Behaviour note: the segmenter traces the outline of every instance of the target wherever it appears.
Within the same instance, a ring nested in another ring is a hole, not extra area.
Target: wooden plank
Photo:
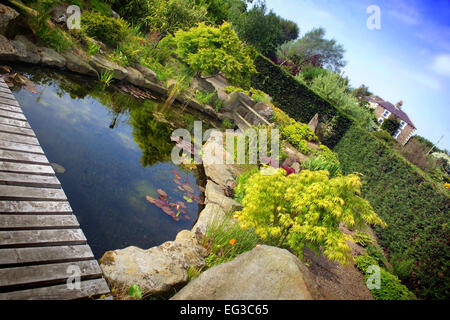
[[[0,124],[8,125],[13,126],[24,128],[31,128],[27,121],[16,120],[7,118],[0,117]]]
[[[27,152],[39,154],[44,154],[44,153],[41,147],[37,145],[32,145],[19,143],[2,140],[0,140],[0,149],[16,151]]]
[[[0,139],[3,140],[10,142],[21,143],[25,144],[38,145],[39,147],[39,143],[36,137],[23,136],[23,135],[8,133],[0,132]]]
[[[73,246],[66,246],[44,247],[25,248],[5,249],[0,249],[0,267],[5,268],[3,267],[18,265],[52,263],[59,263],[71,261],[79,261],[83,260],[94,259],[93,253],[88,245],[77,245]]]
[[[57,201],[62,201],[67,200],[65,193],[62,189],[41,188],[29,187],[14,186],[4,185],[0,185],[0,200],[25,200],[44,201],[48,200]]]
[[[0,109],[7,111],[23,114],[23,112],[21,108],[19,107],[9,105],[2,103],[0,103]]]
[[[42,164],[49,164],[48,160],[45,155],[40,154],[36,154],[24,152],[5,150],[0,149],[0,160],[12,161],[25,163]]]
[[[91,297],[95,298],[110,293],[107,282],[103,279],[88,280],[80,282],[80,289],[72,290],[68,289],[66,284],[33,289],[23,290],[6,293],[0,293],[0,300],[66,300],[81,299]]]
[[[4,91],[0,91],[0,97],[7,99],[13,100],[16,101],[16,99],[14,95],[10,92]]]
[[[14,126],[2,124],[0,122],[0,132],[17,134],[22,135],[33,137],[35,137],[35,134],[33,130],[28,128],[25,128]]]
[[[61,188],[59,180],[54,176],[33,175],[27,174],[23,174],[7,172],[0,172],[0,184],[3,185],[28,186],[27,187],[53,188]]]
[[[0,96],[0,102],[1,104],[5,104],[19,107],[19,103],[15,100],[13,100],[6,98]]]
[[[53,168],[49,165],[41,165],[24,163],[12,162],[0,161],[0,171],[8,172],[23,173],[42,175],[53,175],[55,174]]]
[[[88,261],[83,261],[64,263],[50,264],[0,269],[0,288],[4,290],[7,288],[12,289],[11,287],[30,287],[42,285],[62,284],[66,282],[69,277],[73,276],[74,272],[70,268],[79,268],[81,279],[93,279],[102,277],[102,272],[96,260],[90,260]]]
[[[0,248],[12,248],[29,247],[67,245],[75,245],[86,244],[86,239],[81,229],[62,229],[58,230],[44,230],[10,231],[0,231]]]
[[[7,88],[9,89],[9,87],[4,81],[0,81],[0,87]]]
[[[0,215],[0,231],[9,230],[24,230],[47,229],[72,229],[79,228],[79,224],[75,216],[73,215],[58,216],[52,215],[18,215],[12,214],[8,215],[4,214],[5,215]]]
[[[0,116],[3,117],[19,120],[26,121],[26,119],[24,115],[19,113],[2,110],[0,110]]]
[[[0,87],[0,92],[11,93],[12,93],[10,89],[9,90],[9,86],[8,88],[2,87]]]
[[[0,214],[8,213],[25,214],[72,214],[72,210],[68,202],[37,201],[0,201]]]

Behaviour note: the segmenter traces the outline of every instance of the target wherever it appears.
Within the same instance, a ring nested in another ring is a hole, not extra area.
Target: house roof
[[[415,125],[412,122],[406,113],[389,102],[388,101],[384,101],[380,98],[378,97],[374,98],[370,97],[364,97],[367,101],[376,103],[380,105],[385,109],[389,111],[393,114],[398,118],[402,120],[415,129],[416,129]]]

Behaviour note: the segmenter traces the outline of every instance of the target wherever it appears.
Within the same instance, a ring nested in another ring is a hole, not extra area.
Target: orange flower
[[[231,239],[229,243],[231,243],[229,244],[233,246],[236,242],[236,239],[232,238],[234,239]]]

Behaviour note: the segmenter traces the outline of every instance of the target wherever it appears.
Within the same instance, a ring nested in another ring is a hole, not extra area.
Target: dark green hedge
[[[344,174],[359,172],[363,174],[363,195],[372,205],[377,213],[388,225],[387,229],[375,228],[376,233],[382,246],[391,254],[398,253],[415,260],[414,272],[404,283],[420,297],[432,299],[449,299],[450,276],[449,272],[450,256],[450,233],[449,227],[450,197],[448,192],[428,181],[408,162],[382,142],[364,130],[352,126],[333,150],[338,153]]]
[[[330,121],[334,116],[336,120],[336,125],[333,129],[335,134],[321,142],[331,148],[336,145],[344,134],[351,126],[353,122],[345,115],[328,102],[316,94],[307,87],[297,81],[294,77],[266,58],[258,54],[255,60],[255,66],[258,72],[251,77],[252,87],[264,91],[272,97],[274,102],[278,106],[290,116],[296,120],[307,124],[317,112],[319,115],[319,121],[324,122]]]

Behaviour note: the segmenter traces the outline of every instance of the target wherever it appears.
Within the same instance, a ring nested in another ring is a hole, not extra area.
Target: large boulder
[[[5,34],[5,33],[10,22],[20,15],[19,14],[18,12],[12,8],[3,4],[0,4],[0,34]]]
[[[44,65],[49,66],[53,66],[57,67],[62,68],[66,65],[66,58],[55,51],[55,50],[48,48],[43,47],[39,47],[38,50],[40,57],[41,63]]]
[[[242,205],[236,201],[231,198],[226,196],[223,188],[214,182],[210,180],[208,180],[206,185],[205,194],[206,203],[213,203],[218,205],[222,207],[225,212],[230,212],[236,210],[242,210]]]
[[[160,295],[165,293],[172,289],[183,285],[188,281],[187,268],[192,267],[200,269],[205,265],[204,258],[206,251],[198,242],[198,237],[193,233],[184,229],[177,236],[175,241],[166,242],[160,246],[145,250],[135,247],[128,247],[124,249],[106,252],[99,261],[104,276],[112,288],[128,290],[132,285],[137,284],[141,288],[143,295]]]
[[[131,67],[126,67],[127,74],[125,80],[136,86],[141,87],[145,85],[146,81],[146,80],[142,74],[142,73],[135,69]]]
[[[100,74],[105,71],[109,70],[113,72],[113,76],[115,79],[122,80],[126,78],[127,76],[127,70],[123,67],[114,62],[107,59],[101,55],[97,54],[90,57],[89,64]]]
[[[19,51],[19,46],[23,51],[24,49],[24,54],[25,56],[22,61],[34,64],[40,63],[41,59],[38,48],[35,44],[30,41],[23,35],[17,35],[14,40],[13,43],[14,47]]]
[[[258,102],[260,103],[256,103],[253,107],[253,110],[257,113],[268,122],[274,112],[272,107],[269,103],[265,102]],[[248,122],[254,125],[263,124],[267,124],[263,121],[256,115],[252,112],[247,109],[243,110],[248,110],[245,117]]]
[[[315,133],[316,133],[319,123],[319,116],[317,112],[313,118],[312,118],[308,124],[309,128]]]
[[[209,82],[205,79],[198,77],[194,77],[191,81],[189,87],[192,93],[195,93],[196,91],[197,90],[202,92],[211,93],[215,92],[216,90],[214,86]]]
[[[214,203],[208,203],[205,207],[201,212],[195,225],[193,226],[192,231],[196,234],[202,235],[206,235],[208,228],[213,225],[217,225],[221,222],[226,218],[226,214],[222,207]]]
[[[12,61],[18,59],[18,53],[16,49],[15,48],[5,36],[1,35],[0,36],[0,60],[7,61]]]
[[[88,75],[95,77],[99,76],[98,75],[97,71],[92,67],[89,64],[85,59],[69,51],[65,51],[63,54],[67,61],[67,69],[71,70],[73,72]]]
[[[322,297],[307,268],[296,256],[283,249],[261,245],[227,263],[216,266],[204,272],[178,292],[172,299],[177,300],[309,300],[318,299]]]

